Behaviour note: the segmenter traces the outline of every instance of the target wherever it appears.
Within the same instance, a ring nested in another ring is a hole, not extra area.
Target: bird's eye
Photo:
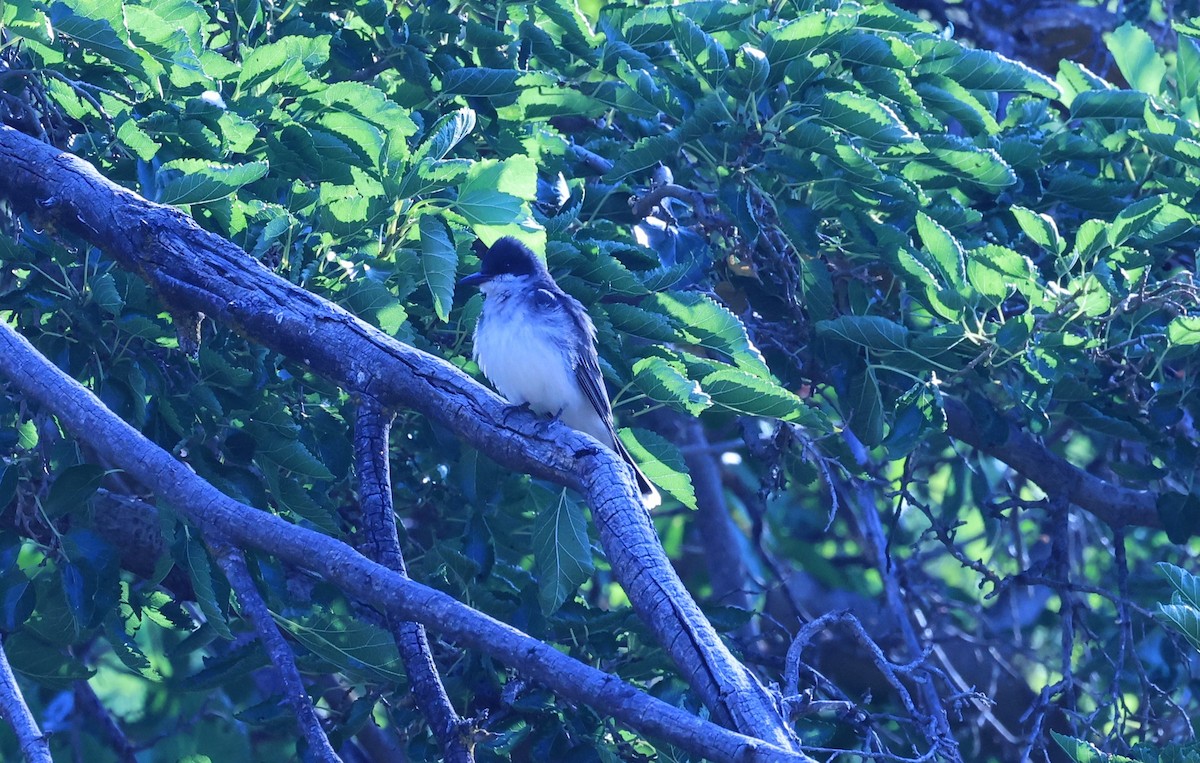
[[[534,296],[534,301],[537,308],[541,310],[549,310],[555,308],[558,303],[556,295],[552,292],[546,289],[537,289]]]

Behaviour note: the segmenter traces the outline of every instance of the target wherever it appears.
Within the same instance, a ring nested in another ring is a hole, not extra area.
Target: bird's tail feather
[[[643,505],[647,510],[651,510],[659,506],[662,502],[661,495],[641,470],[621,441],[614,433],[615,450],[633,469]]]

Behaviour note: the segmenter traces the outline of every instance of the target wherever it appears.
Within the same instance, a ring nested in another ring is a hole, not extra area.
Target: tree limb
[[[1082,470],[1052,452],[1044,445],[999,414],[996,422],[1003,434],[997,437],[984,434],[993,427],[984,427],[961,401],[946,396],[944,403],[947,420],[947,434],[1001,461],[1036,484],[1049,496],[1061,496],[1116,528],[1130,525],[1160,528],[1162,524],[1157,512],[1155,494],[1149,491],[1132,489],[1111,483]]]
[[[640,732],[667,740],[683,749],[712,760],[742,763],[785,761],[811,763],[811,759],[791,748],[730,731],[651,697],[615,677],[587,666],[503,623],[467,607],[451,597],[402,576],[362,557],[346,544],[235,501],[218,490],[109,410],[95,395],[59,370],[8,325],[0,322],[0,371],[27,397],[55,414],[65,428],[177,509],[192,525],[242,546],[258,548],[285,561],[317,573],[349,595],[399,619],[415,620],[459,645],[485,653],[550,688],[566,700],[588,704]],[[624,506],[638,495],[630,475],[618,467],[617,456],[613,453],[587,482],[620,479],[624,491],[604,491],[586,482],[584,486]],[[617,508],[606,502],[594,510],[600,516],[613,518]],[[702,637],[691,631],[684,637],[699,641]],[[669,606],[680,606],[664,594]],[[575,442],[586,442],[585,436],[575,436]],[[602,533],[614,530],[601,525]],[[638,514],[647,516],[639,504]]]
[[[308,745],[309,756],[325,763],[343,763],[341,759],[333,749],[324,730],[295,663],[294,655],[275,622],[266,603],[257,589],[248,569],[241,549],[223,541],[209,543],[210,549],[225,575],[237,597],[241,613],[251,624],[279,677],[283,687],[285,699],[295,715],[299,730]]]
[[[358,478],[359,496],[366,539],[366,557],[405,577],[408,573],[397,534],[391,488],[389,438],[393,415],[371,398],[364,396],[360,402],[357,414],[355,437],[355,470]],[[387,617],[388,625],[405,666],[406,673],[418,706],[442,748],[443,759],[451,763],[471,763],[474,759],[469,721],[464,723],[452,706],[437,671],[424,627],[415,622]]]
[[[15,733],[27,763],[53,763],[47,738],[40,730],[17,684],[2,644],[0,642],[0,713],[9,723]]]
[[[560,423],[547,424],[530,413],[513,413],[503,401],[445,361],[402,344],[335,305],[273,274],[231,243],[204,230],[179,210],[152,203],[104,178],[89,163],[4,126],[0,130],[0,193],[21,211],[34,212],[100,248],[146,279],[172,309],[202,313],[358,392],[371,395],[388,407],[409,407],[442,424],[503,465],[581,490],[590,506],[609,562],[635,609],[719,723],[761,737],[785,748],[795,748],[796,737],[762,684],[728,650],[675,573],[640,502],[632,477],[615,453]]]

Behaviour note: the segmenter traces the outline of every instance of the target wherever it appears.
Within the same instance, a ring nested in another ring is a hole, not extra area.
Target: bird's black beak
[[[477,286],[490,280],[489,276],[484,275],[481,271],[462,278],[458,282],[458,286]]]

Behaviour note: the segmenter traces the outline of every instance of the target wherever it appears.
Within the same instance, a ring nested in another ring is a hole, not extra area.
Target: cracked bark
[[[388,458],[389,440],[393,415],[371,398],[364,396],[360,402],[356,422],[355,443],[355,468],[358,479],[367,557],[405,577],[408,573],[397,533],[391,491],[390,463]],[[418,623],[388,616],[387,623],[402,659],[410,685],[420,709],[441,747],[444,760],[450,763],[471,763],[474,759],[471,723],[460,718],[452,706],[439,676],[424,627]]]
[[[812,759],[790,748],[722,728],[651,697],[614,676],[585,665],[551,647],[440,592],[419,584],[363,557],[342,542],[230,499],[114,414],[97,397],[58,369],[10,327],[0,322],[0,371],[22,394],[56,415],[62,425],[144,486],[149,487],[203,533],[213,533],[240,547],[254,547],[319,575],[349,595],[395,617],[419,622],[462,647],[479,650],[547,687],[566,700],[586,704],[640,732],[663,739],[707,759],[735,763],[776,762],[812,763]],[[627,474],[623,481],[629,500],[637,500],[634,483]],[[609,465],[613,469],[620,463],[613,453]],[[646,516],[638,503],[638,515]]]
[[[88,163],[6,127],[0,130],[0,193],[21,210],[33,212],[101,248],[148,281],[170,308],[201,313],[310,368],[316,373],[375,399],[387,407],[408,407],[434,419],[505,466],[581,490],[592,508],[609,561],[640,617],[648,625],[717,721],[787,750],[797,750],[797,740],[775,703],[755,677],[726,649],[673,570],[641,505],[632,479],[617,456],[562,424],[546,424],[531,414],[510,412],[501,400],[443,360],[401,344],[334,305],[274,275],[229,242],[207,232],[178,210],[154,204],[106,180]],[[162,493],[174,477],[164,473],[147,482]]]

